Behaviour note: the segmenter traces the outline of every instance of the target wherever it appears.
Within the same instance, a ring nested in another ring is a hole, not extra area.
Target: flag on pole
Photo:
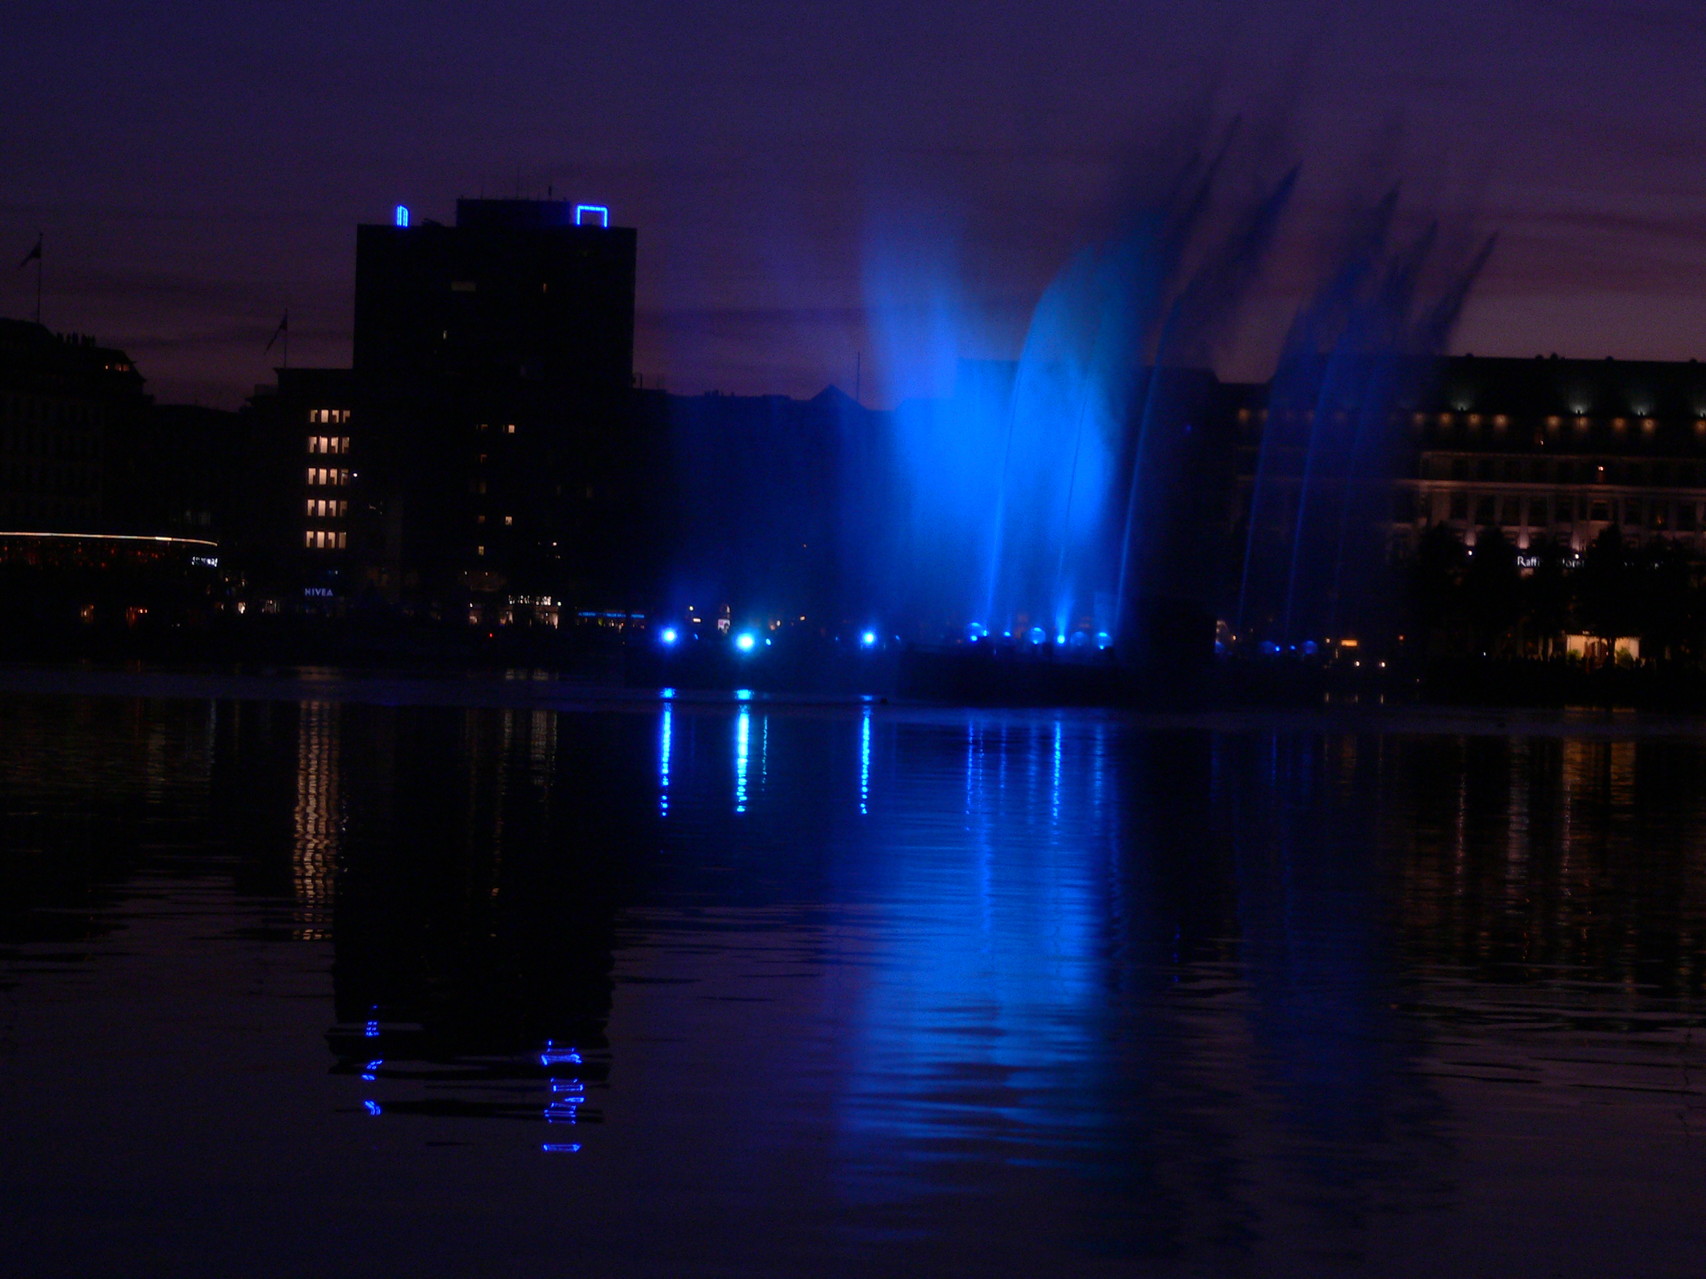
[[[43,236],[38,232],[38,238],[31,250],[27,253],[19,263],[17,269],[21,269],[33,261],[40,261],[42,258]]]
[[[263,354],[270,351],[280,337],[288,337],[288,309],[283,315],[277,327],[264,348]]]

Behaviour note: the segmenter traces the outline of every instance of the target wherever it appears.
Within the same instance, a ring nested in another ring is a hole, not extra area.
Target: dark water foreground
[[[57,691],[0,695],[0,1271],[25,1275],[1698,1275],[1706,1254],[1706,741],[1688,722],[1630,718],[1122,718],[1096,713],[921,711],[879,705],[593,699],[309,680],[266,686],[62,681]]]

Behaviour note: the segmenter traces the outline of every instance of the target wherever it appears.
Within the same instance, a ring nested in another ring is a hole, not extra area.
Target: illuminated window
[[[513,516],[509,515],[505,515],[503,518],[503,522],[505,526],[513,526]]]
[[[505,433],[513,435],[516,431],[516,427],[514,423],[508,423],[505,428]]]
[[[484,545],[477,545],[475,549],[477,556],[483,557],[486,553],[486,549]]]

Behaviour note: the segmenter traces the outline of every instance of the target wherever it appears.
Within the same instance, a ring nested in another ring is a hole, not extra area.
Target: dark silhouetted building
[[[141,377],[123,351],[97,345],[92,337],[54,334],[36,323],[0,319],[0,531],[110,532],[114,514],[108,508],[109,468],[141,425],[149,404]]]
[[[631,409],[636,233],[607,223],[607,211],[555,201],[461,200],[455,224],[368,225],[358,228],[354,340],[354,436],[361,461],[350,494],[363,507],[350,544],[367,585],[386,600],[447,617],[465,611],[472,620],[554,620],[560,609],[620,610],[639,597],[634,551],[646,534],[639,516],[647,459],[633,447]]]

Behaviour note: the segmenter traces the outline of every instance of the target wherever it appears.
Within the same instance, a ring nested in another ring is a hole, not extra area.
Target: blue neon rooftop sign
[[[587,216],[595,216],[599,219],[598,224],[602,227],[609,228],[609,207],[586,204],[578,204],[575,209],[574,221],[576,226],[585,225]]]
[[[394,211],[394,223],[396,227],[407,228],[410,224],[410,212],[407,206],[398,203]]]

